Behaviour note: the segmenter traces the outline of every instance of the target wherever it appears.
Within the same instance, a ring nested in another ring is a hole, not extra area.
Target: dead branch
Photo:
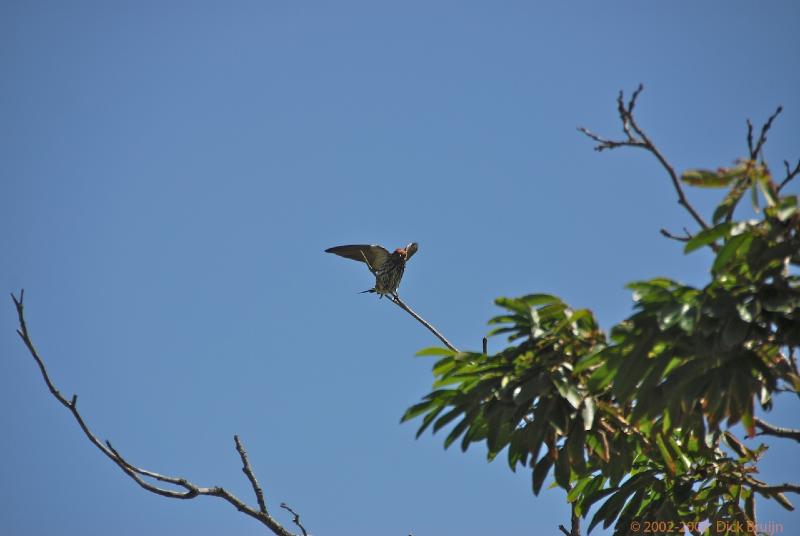
[[[680,179],[672,166],[637,123],[633,113],[637,99],[644,88],[641,83],[626,104],[624,100],[624,95],[621,90],[617,98],[617,107],[625,138],[621,140],[612,140],[604,138],[580,126],[578,130],[597,143],[595,150],[600,151],[622,147],[638,147],[650,152],[659,162],[668,174],[678,197],[678,203],[684,207],[702,229],[708,229],[708,225],[688,200],[680,183]]]
[[[689,231],[684,227],[683,229],[686,236],[678,236],[673,234],[666,229],[662,228],[660,231],[661,234],[667,238],[685,243],[686,242],[690,241],[693,237]]]
[[[755,435],[767,435],[791,439],[800,442],[800,430],[776,426],[766,422],[757,417],[753,419],[755,424],[760,431]]]
[[[778,185],[777,189],[779,193],[784,186],[785,186],[796,176],[800,173],[800,159],[794,169],[791,169],[788,161],[784,160],[784,166],[786,171],[786,175],[782,182]]]
[[[580,518],[577,514],[574,502],[571,506],[571,530],[567,530],[565,526],[561,525],[558,526],[559,530],[566,536],[580,536]]]
[[[280,507],[287,510],[292,514],[293,518],[293,522],[299,527],[302,532],[302,536],[308,536],[307,532],[303,525],[301,524],[300,519],[300,515],[298,514],[290,507],[285,503],[281,503]]]
[[[19,325],[18,334],[39,367],[42,376],[50,392],[62,405],[68,409],[90,442],[112,461],[127,475],[145,490],[155,494],[174,499],[191,499],[203,495],[217,497],[224,500],[241,512],[257,520],[279,536],[296,536],[286,529],[268,513],[262,490],[256,479],[244,448],[238,436],[234,436],[235,446],[243,464],[243,471],[249,480],[258,501],[258,509],[251,507],[221,486],[201,487],[184,478],[164,475],[138,467],[127,461],[109,441],[103,443],[90,429],[77,408],[77,395],[73,395],[68,401],[55,386],[48,373],[44,362],[36,349],[30,336],[24,314],[24,288],[17,298],[12,292],[11,296],[17,310]],[[176,486],[183,489],[173,489],[159,486],[147,480],[143,477]],[[306,535],[305,528],[302,533]]]
[[[748,147],[751,160],[755,161],[759,156],[767,139],[766,136],[771,127],[773,122],[783,110],[782,106],[778,106],[776,110],[762,126],[758,139],[754,145],[753,140],[753,126],[750,120],[747,118],[747,125],[748,129],[747,138]]]

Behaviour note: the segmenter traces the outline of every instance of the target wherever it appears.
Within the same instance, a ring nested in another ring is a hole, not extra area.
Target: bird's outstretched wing
[[[367,262],[372,269],[376,269],[384,264],[389,256],[389,252],[381,246],[377,245],[343,245],[325,249],[326,252],[335,254],[343,257],[362,262]]]

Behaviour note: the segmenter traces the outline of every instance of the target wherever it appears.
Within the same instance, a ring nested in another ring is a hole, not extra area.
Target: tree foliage
[[[797,196],[781,193],[790,178],[778,183],[759,155],[773,115],[754,149],[750,132],[750,155],[729,168],[687,171],[679,178],[683,186],[728,190],[707,223],[686,204],[701,226],[700,232],[680,238],[687,254],[706,248],[713,251],[708,283],[701,289],[662,277],[628,284],[635,300],[632,314],[605,333],[589,309],[574,309],[556,296],[540,293],[494,301],[504,312],[490,320],[493,335],[507,335],[509,346],[492,355],[439,348],[422,349],[417,355],[438,357],[433,367],[434,390],[405,413],[403,421],[421,417],[418,436],[428,429],[436,432],[446,428],[445,448],[458,441],[464,452],[474,443],[485,443],[490,461],[504,452],[510,469],[530,468],[533,493],[538,495],[550,475],[566,493],[575,515],[585,517],[596,506],[588,528],[614,526],[614,535],[628,534],[633,520],[656,520],[685,524],[696,535],[705,529],[697,521],[756,523],[755,496],[777,501],[788,510],[794,508],[782,492],[800,490],[795,484],[769,485],[753,476],[767,446],[747,447],[732,427],[740,423],[749,438],[757,433],[756,403],[765,411],[771,410],[776,392],[797,392],[800,381],[794,355],[800,343],[800,214]],[[620,113],[628,139],[612,143],[584,131],[607,148],[625,145],[644,147],[661,156],[632,118],[637,91],[626,108],[620,95]],[[759,220],[736,220],[735,210],[748,192]],[[681,200],[685,200],[681,186],[675,181]]]

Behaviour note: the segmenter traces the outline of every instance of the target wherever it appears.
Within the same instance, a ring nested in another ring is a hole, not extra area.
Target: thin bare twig
[[[103,443],[89,428],[77,408],[77,395],[73,395],[70,400],[63,396],[53,383],[48,373],[44,362],[36,349],[30,336],[24,314],[24,288],[18,298],[12,293],[11,296],[17,310],[19,325],[17,332],[38,366],[44,381],[52,395],[64,406],[68,409],[90,442],[96,447],[142,488],[152,493],[174,499],[191,499],[203,495],[218,497],[224,500],[241,512],[259,521],[278,536],[296,536],[268,514],[263,497],[263,493],[254,476],[244,449],[238,437],[234,436],[235,445],[244,465],[243,470],[250,481],[259,503],[259,510],[252,508],[221,486],[201,487],[183,478],[164,475],[135,466],[125,459],[109,441]],[[153,484],[141,477],[145,477],[176,486],[183,489],[170,489]]]
[[[621,90],[617,98],[617,108],[626,138],[622,140],[612,140],[604,138],[580,126],[578,130],[597,143],[595,150],[600,151],[626,146],[641,148],[653,154],[668,174],[678,197],[678,203],[684,207],[702,229],[709,229],[708,225],[687,199],[675,170],[638,124],[633,113],[637,99],[644,87],[640,84],[626,104],[624,100],[624,95]]]
[[[580,518],[577,514],[574,503],[571,506],[571,529],[568,531],[564,525],[559,525],[559,530],[566,536],[580,536]]]
[[[781,427],[770,424],[757,417],[753,419],[756,427],[762,430],[755,435],[767,435],[791,439],[800,442],[800,430],[796,429]]]
[[[800,159],[794,169],[791,169],[788,161],[784,160],[784,165],[786,172],[786,176],[777,188],[777,191],[780,192],[784,186],[785,186],[796,176],[800,173]]]
[[[455,352],[459,352],[459,350],[454,346],[433,326],[415,312],[407,305],[395,294],[390,296],[390,301],[408,313],[435,335],[446,347]]]
[[[663,228],[660,231],[661,234],[667,238],[682,242],[686,242],[690,241],[693,237],[689,231],[684,227],[685,236],[678,236],[671,233],[667,230]]]
[[[261,487],[256,478],[251,466],[245,449],[240,440],[238,435],[234,435],[234,438],[236,449],[240,456],[243,465],[242,470],[250,482],[256,496],[259,506],[259,510],[263,513],[267,514],[267,509],[262,488]]]
[[[561,532],[566,536],[580,536],[580,518],[576,511],[576,507],[575,503],[571,503],[571,529],[568,531],[564,525],[559,525],[558,527]],[[568,490],[568,493],[571,489],[571,486]]]
[[[293,516],[293,522],[299,527],[302,532],[303,536],[308,536],[306,530],[300,522],[300,515],[298,514],[291,508],[285,503],[281,503],[280,507],[290,512]]]
[[[763,148],[763,146],[767,139],[766,136],[771,127],[773,122],[782,111],[783,110],[782,106],[778,106],[776,110],[768,119],[761,129],[758,139],[754,146],[753,139],[753,126],[750,120],[747,119],[748,132],[747,135],[748,148],[750,153],[750,159],[754,161],[757,159]]]
[[[580,518],[577,513],[576,508],[574,503],[571,509],[571,536],[580,536]]]

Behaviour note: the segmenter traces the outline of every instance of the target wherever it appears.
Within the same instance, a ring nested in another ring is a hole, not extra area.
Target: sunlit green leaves
[[[727,236],[731,229],[732,225],[729,223],[723,223],[711,228],[703,230],[688,241],[684,249],[684,253],[689,253],[701,247],[714,243],[718,240]]]
[[[603,334],[589,309],[574,309],[552,294],[497,298],[501,313],[490,320],[491,335],[506,334],[510,345],[493,355],[436,348],[424,348],[417,355],[438,358],[433,366],[434,390],[402,416],[404,421],[421,417],[418,435],[428,430],[445,434],[445,448],[459,440],[462,451],[477,442],[485,445],[489,461],[505,451],[509,469],[530,468],[533,492],[538,495],[550,476],[584,518],[596,507],[590,526],[617,524],[615,534],[625,535],[631,519],[739,519],[754,512],[753,495],[758,492],[750,476],[763,450],[749,448],[732,434],[729,427],[741,423],[749,436],[755,433],[754,403],[769,410],[778,391],[798,391],[800,380],[785,352],[800,345],[800,215],[796,196],[781,196],[764,164],[744,159],[731,168],[688,171],[681,178],[685,184],[709,188],[730,188],[713,215],[713,224],[697,233],[685,245],[686,254],[707,246],[713,253],[709,281],[699,288],[661,277],[629,284],[634,301],[632,314]],[[735,208],[748,189],[764,199],[760,220],[734,221]],[[776,493],[763,494],[789,508],[787,498]]]

